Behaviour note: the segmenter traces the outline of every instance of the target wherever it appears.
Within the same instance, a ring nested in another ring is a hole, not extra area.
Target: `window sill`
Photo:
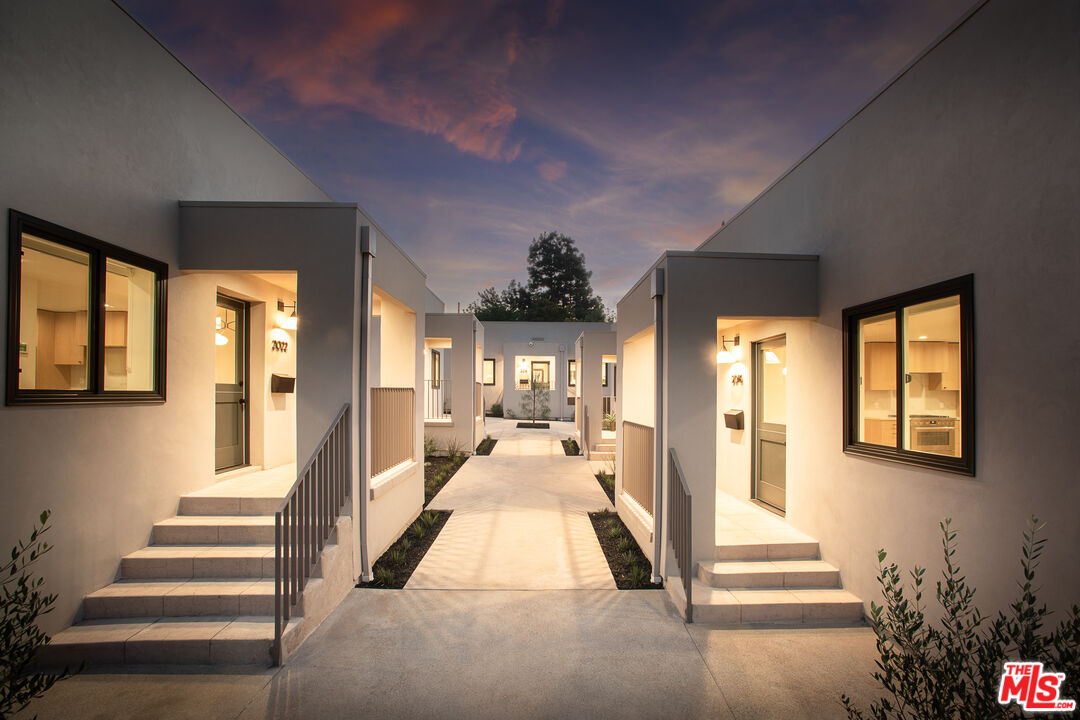
[[[426,427],[452,427],[454,423],[452,418],[447,418],[445,419],[425,419],[424,423]]]
[[[411,476],[413,469],[419,465],[415,460],[410,459],[392,467],[371,479],[370,499],[375,500],[406,480]]]
[[[848,455],[881,460],[894,463],[974,477],[975,471],[973,459],[942,456],[903,450],[882,446],[876,446],[864,443],[847,445],[844,449],[844,453]]]

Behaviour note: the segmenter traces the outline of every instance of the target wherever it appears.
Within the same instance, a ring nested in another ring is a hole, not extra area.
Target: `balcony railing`
[[[623,421],[623,490],[652,516],[654,512],[653,506],[654,450],[654,428],[627,421]]]
[[[415,393],[413,388],[377,387],[371,389],[371,475],[375,476],[405,461],[414,459],[415,415]]]
[[[303,468],[275,514],[275,571],[274,600],[275,628],[274,661],[279,665],[283,658],[282,635],[303,593],[307,580],[315,566],[344,506],[351,494],[350,469],[350,405],[346,404],[341,409],[320,442],[318,448]]]
[[[447,420],[451,418],[452,414],[451,402],[452,398],[450,381],[446,379],[438,380],[424,380],[424,420]]]
[[[669,506],[669,535],[684,591],[686,604],[684,616],[687,622],[692,622],[692,579],[693,571],[691,530],[692,526],[692,498],[675,450],[669,449],[669,482],[670,487]]]

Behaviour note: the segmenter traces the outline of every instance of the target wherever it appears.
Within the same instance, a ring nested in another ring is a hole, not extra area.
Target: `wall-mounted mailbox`
[[[742,410],[738,410],[732,409],[724,413],[725,427],[731,429],[740,430],[744,429],[744,414]]]
[[[295,377],[275,374],[271,374],[271,393],[294,393],[295,389]]]

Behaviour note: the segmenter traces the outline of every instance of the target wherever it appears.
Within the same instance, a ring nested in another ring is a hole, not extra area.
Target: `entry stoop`
[[[718,501],[718,528],[714,559],[696,563],[692,592],[694,622],[739,625],[766,623],[838,626],[863,624],[865,620],[863,604],[859,598],[843,589],[839,569],[820,559],[819,542],[788,525],[779,517],[758,507],[731,498]],[[667,585],[677,608],[685,608],[685,598],[680,581],[669,579]]]
[[[84,661],[96,664],[129,664],[272,665],[274,634],[274,512],[291,485],[296,468],[288,467],[232,478],[179,500],[180,515],[155,524],[152,544],[121,559],[119,580],[84,597],[82,621],[53,636],[36,661],[43,666],[75,665]],[[344,523],[346,537],[352,520],[342,517],[326,548],[282,639],[286,650],[294,649],[351,586],[351,561],[337,541]]]
[[[614,442],[601,442],[594,445],[590,452],[589,457],[590,460],[615,460],[615,455],[616,447]]]

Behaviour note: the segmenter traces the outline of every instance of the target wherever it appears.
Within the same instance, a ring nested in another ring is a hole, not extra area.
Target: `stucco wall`
[[[481,325],[472,314],[429,314],[425,317],[427,338],[450,338],[452,345],[450,366],[443,368],[444,375],[449,372],[451,399],[451,422],[425,422],[424,434],[433,438],[441,451],[445,451],[451,441],[467,453],[471,453],[482,438],[484,420],[477,421],[475,416],[483,411],[475,407],[475,384],[480,378],[480,366],[476,359],[478,353],[477,344],[482,349],[483,338]]]
[[[602,361],[604,356],[615,356],[617,352],[617,337],[615,331],[603,332],[583,332],[577,343],[577,392],[579,399],[576,411],[581,418],[581,423],[584,430],[584,409],[588,408],[588,427],[585,434],[590,447],[584,449],[587,455],[601,439],[601,434],[603,415],[603,397],[613,395],[618,380],[617,375],[607,387],[601,385]]]
[[[0,513],[0,547],[7,547],[26,534],[40,509],[55,511],[49,540],[57,548],[38,566],[50,591],[60,593],[56,611],[43,620],[51,631],[71,623],[85,594],[114,580],[120,556],[145,545],[153,522],[175,512],[179,495],[209,485],[215,477],[204,450],[206,436],[196,436],[212,409],[205,404],[206,379],[184,358],[192,345],[208,338],[202,319],[184,313],[185,306],[203,296],[200,279],[179,275],[179,198],[324,201],[330,198],[193,76],[121,10],[107,0],[60,0],[48,3],[14,0],[0,5],[0,162],[0,209],[17,209],[170,264],[167,381],[168,401],[162,406],[0,407],[0,454],[4,459]],[[7,277],[7,251],[0,253],[0,277]],[[0,315],[1,332],[6,333],[6,313]]]
[[[1066,0],[1032,3],[992,0],[706,243],[701,249],[821,253],[820,319],[805,329],[789,328],[803,350],[793,349],[789,387],[803,407],[789,413],[789,522],[820,539],[824,556],[840,565],[845,585],[865,600],[878,599],[874,552],[883,546],[902,565],[940,565],[938,521],[951,516],[960,533],[960,560],[969,581],[979,588],[979,604],[988,610],[1000,608],[1015,595],[1021,531],[1033,512],[1047,522],[1048,545],[1040,571],[1044,597],[1055,608],[1080,599],[1080,571],[1074,552],[1080,541],[1078,467],[1080,456],[1072,420],[1080,390],[1080,336],[1073,330],[1080,293],[1074,275],[1080,264],[1080,135],[1076,121],[1080,114],[1080,5]],[[841,309],[968,273],[975,275],[977,475],[973,478],[848,456],[842,453]]]

